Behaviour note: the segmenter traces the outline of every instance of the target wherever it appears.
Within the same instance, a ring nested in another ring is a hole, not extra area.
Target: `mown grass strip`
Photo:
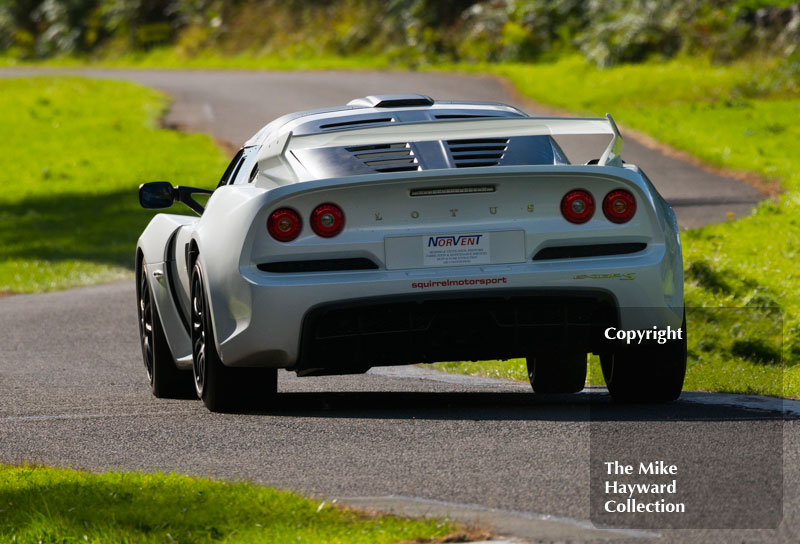
[[[113,472],[95,474],[66,469],[28,466],[0,466],[0,540],[4,542],[29,543],[52,542],[143,543],[185,542],[270,543],[324,542],[329,543],[385,543],[439,538],[455,534],[459,529],[450,523],[432,519],[419,520],[368,514],[305,498],[293,493],[241,482],[231,483],[174,474]]]
[[[316,56],[276,55],[256,55],[246,52],[231,54],[225,54],[212,50],[206,50],[194,55],[186,55],[171,47],[162,47],[149,50],[95,58],[78,57],[66,55],[33,61],[22,61],[14,57],[0,56],[0,67],[43,66],[65,68],[92,66],[114,68],[202,69],[273,70],[348,70],[371,69],[408,69],[405,65],[397,64],[396,59],[388,55],[343,55],[320,54]]]
[[[163,94],[131,83],[70,77],[0,78],[0,134],[5,134],[0,152],[2,190],[0,194],[0,292],[38,292],[92,284],[131,276],[136,239],[153,215],[138,207],[137,188],[141,182],[164,179],[183,184],[213,187],[227,160],[209,136],[183,133],[159,128],[159,118],[169,102]]]

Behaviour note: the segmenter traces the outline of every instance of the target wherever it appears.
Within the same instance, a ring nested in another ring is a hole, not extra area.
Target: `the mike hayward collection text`
[[[685,503],[670,502],[666,499],[677,494],[677,480],[673,479],[664,482],[624,483],[611,478],[604,481],[604,495],[616,495],[604,501],[604,511],[611,513],[685,513]],[[667,464],[662,460],[647,462],[640,462],[637,466],[611,461],[603,463],[607,476],[643,476],[664,477],[675,476],[678,472],[677,466]],[[647,496],[646,500],[637,496]],[[665,494],[668,498],[658,497]]]

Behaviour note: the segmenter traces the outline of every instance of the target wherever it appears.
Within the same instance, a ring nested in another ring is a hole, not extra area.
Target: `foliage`
[[[213,186],[215,173],[223,172],[226,160],[209,137],[159,129],[156,123],[167,103],[163,94],[128,83],[70,78],[32,78],[28,79],[0,79],[0,133],[7,135],[0,149],[0,162],[8,166],[0,176],[4,190],[0,194],[0,291],[28,292],[58,289],[130,277],[136,238],[153,215],[139,208],[135,192],[141,182],[162,179],[194,185]]]
[[[367,514],[304,498],[294,493],[259,486],[244,482],[230,483],[174,474],[110,472],[95,474],[65,469],[25,466],[0,466],[0,541],[21,543],[62,542],[114,542],[137,543],[186,542],[267,543],[325,542],[338,543],[385,543],[447,536],[454,526],[433,519],[417,520]]]
[[[164,2],[157,0],[0,0],[0,34],[4,37],[0,44],[22,58],[42,58],[65,53],[86,53],[94,50],[99,46],[122,48],[126,50],[149,47],[171,43],[176,39],[178,30],[194,25],[201,25],[214,28],[220,25],[220,9],[224,2],[220,0],[171,0]]]
[[[306,0],[67,0],[0,0],[0,49],[20,58],[43,58],[66,53],[111,55],[175,44],[187,58],[208,49],[234,54],[243,52],[277,54],[293,58],[319,55],[358,55],[388,53],[404,63],[421,64],[444,61],[478,62],[550,60],[578,50],[585,58],[600,66],[700,52],[719,60],[731,60],[758,50],[785,57],[797,53],[800,42],[800,4],[793,6],[791,0],[573,0],[411,0],[328,0],[321,2]]]

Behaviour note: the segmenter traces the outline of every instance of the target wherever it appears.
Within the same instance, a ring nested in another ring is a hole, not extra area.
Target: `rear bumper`
[[[219,351],[226,366],[266,366],[288,368],[315,368],[328,365],[360,367],[459,359],[485,359],[521,356],[543,342],[563,341],[591,349],[589,337],[596,338],[598,325],[629,328],[678,327],[682,322],[683,296],[680,264],[668,260],[663,245],[656,244],[637,254],[608,257],[538,261],[517,264],[405,270],[376,270],[283,274],[260,271],[255,265],[241,267],[235,299],[216,298],[213,310]]]
[[[304,317],[297,370],[333,368],[356,372],[374,366],[458,360],[508,359],[547,349],[557,343],[585,351],[600,350],[603,330],[619,323],[616,302],[609,292],[582,289],[560,292],[549,290],[505,290],[453,294],[405,295],[325,304],[310,310]]]

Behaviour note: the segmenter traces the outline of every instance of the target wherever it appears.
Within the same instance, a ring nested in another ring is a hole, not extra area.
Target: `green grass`
[[[20,60],[7,56],[0,56],[0,67],[38,66],[61,67],[82,67],[87,65],[120,68],[199,69],[285,70],[342,70],[406,68],[390,55],[363,55],[341,56],[333,55],[299,56],[259,55],[245,52],[226,56],[210,49],[198,54],[190,55],[182,54],[178,48],[166,48],[155,48],[145,52],[133,52],[97,58],[85,58],[70,56],[59,56],[33,62]]]
[[[724,349],[699,354],[695,352],[690,354],[683,390],[766,395],[781,397],[786,396],[798,397],[797,393],[800,389],[800,381],[796,372],[787,373],[785,368],[779,364],[770,364],[731,355]],[[525,359],[435,363],[434,367],[445,372],[478,376],[483,376],[522,381],[528,381]],[[605,385],[598,357],[591,354],[588,358],[587,385]]]
[[[463,374],[521,381],[528,381],[526,362],[525,358],[516,358],[507,360],[469,361],[434,363],[433,367],[446,372],[459,374]],[[587,383],[604,385],[598,357],[590,354],[587,358],[588,362],[587,373]]]
[[[97,283],[131,276],[136,239],[153,215],[138,206],[137,187],[141,182],[164,179],[187,185],[213,187],[224,167],[227,159],[208,136],[186,134],[159,128],[158,120],[168,103],[165,95],[130,83],[71,78],[46,77],[18,79],[0,79],[0,133],[6,135],[0,148],[0,163],[4,165],[0,198],[0,291],[25,292],[47,291]]]
[[[0,541],[20,543],[167,543],[171,542],[282,543],[312,542],[339,543],[385,543],[443,537],[458,530],[452,524],[432,519],[418,520],[367,514],[308,499],[293,493],[241,482],[231,483],[174,474],[109,472],[96,474],[65,469],[26,466],[16,467],[0,465]]]

